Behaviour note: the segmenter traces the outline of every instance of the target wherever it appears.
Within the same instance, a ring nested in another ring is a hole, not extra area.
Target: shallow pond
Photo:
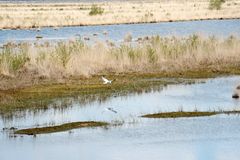
[[[47,27],[43,28],[39,31],[31,29],[23,30],[0,30],[0,45],[9,41],[18,42],[22,41],[31,42],[36,39],[36,35],[44,37],[37,41],[57,41],[77,38],[82,37],[80,38],[88,37],[93,42],[98,41],[109,40],[115,42],[121,42],[126,34],[130,33],[134,39],[141,37],[154,35],[167,36],[185,36],[193,34],[199,34],[205,36],[214,35],[220,37],[224,37],[232,35],[236,36],[240,36],[240,20],[237,19],[233,20],[207,20],[197,21],[175,22],[167,22],[147,24],[134,24],[128,25],[124,24],[118,25],[91,26],[69,27],[62,27],[55,31],[54,28]],[[95,32],[98,36],[94,36]],[[106,31],[107,35],[103,34]]]
[[[225,110],[240,109],[240,101],[231,98],[234,87],[239,83],[240,77],[235,75],[234,77],[223,77],[212,79],[202,80],[198,83],[189,85],[169,85],[150,92],[131,94],[124,96],[110,97],[104,101],[100,101],[96,100],[83,103],[73,99],[64,99],[68,102],[64,108],[50,107],[46,110],[30,111],[24,111],[19,117],[17,114],[10,118],[5,118],[1,115],[0,124],[0,128],[9,127],[26,128],[51,124],[59,124],[67,122],[92,120],[109,122],[124,121],[123,125],[112,127],[92,129],[76,129],[71,132],[63,132],[50,134],[40,135],[36,137],[26,136],[9,137],[9,133],[5,131],[0,132],[0,160],[25,159],[94,159],[114,160],[121,159],[152,159],[191,160],[195,159],[214,160],[229,159],[234,160],[238,160],[240,155],[240,115],[220,115],[208,117],[168,119],[153,119],[139,118],[140,115],[162,111],[175,111],[182,109],[185,111],[192,111],[196,109],[203,111],[216,110],[224,109]],[[105,110],[106,107],[112,107],[117,113]]]

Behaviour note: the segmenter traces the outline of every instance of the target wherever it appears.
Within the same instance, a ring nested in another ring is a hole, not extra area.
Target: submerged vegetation
[[[45,127],[39,128],[35,128],[23,129],[15,131],[14,134],[23,134],[30,135],[45,134],[50,133],[61,132],[78,128],[91,127],[97,127],[106,126],[109,124],[105,122],[104,122],[86,121],[84,122],[73,122],[60,125],[56,126]]]
[[[234,111],[188,111],[190,112],[182,111],[170,112],[166,112],[151,114],[147,114],[140,117],[149,118],[173,118],[190,117],[196,117],[211,116],[221,114],[240,114],[240,111],[236,110],[232,110]]]

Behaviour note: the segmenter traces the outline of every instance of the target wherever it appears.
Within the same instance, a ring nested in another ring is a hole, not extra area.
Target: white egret
[[[114,81],[113,80],[109,80],[102,76],[103,84],[110,84]]]

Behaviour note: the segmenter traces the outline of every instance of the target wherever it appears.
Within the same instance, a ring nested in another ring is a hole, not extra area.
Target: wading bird
[[[107,83],[111,84],[113,81],[114,80],[109,80],[102,76],[103,84],[109,84]]]
[[[117,113],[117,111],[112,108],[108,107],[110,108],[105,108],[106,111],[110,111],[114,113]]]

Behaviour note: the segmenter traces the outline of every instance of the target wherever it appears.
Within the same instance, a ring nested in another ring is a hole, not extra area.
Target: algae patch
[[[109,124],[105,122],[86,121],[85,121],[83,122],[78,122],[66,123],[61,125],[55,126],[43,127],[39,128],[35,128],[23,129],[15,131],[14,134],[24,134],[28,135],[45,134],[50,133],[61,132],[74,129],[88,127],[97,127],[106,126]]]

